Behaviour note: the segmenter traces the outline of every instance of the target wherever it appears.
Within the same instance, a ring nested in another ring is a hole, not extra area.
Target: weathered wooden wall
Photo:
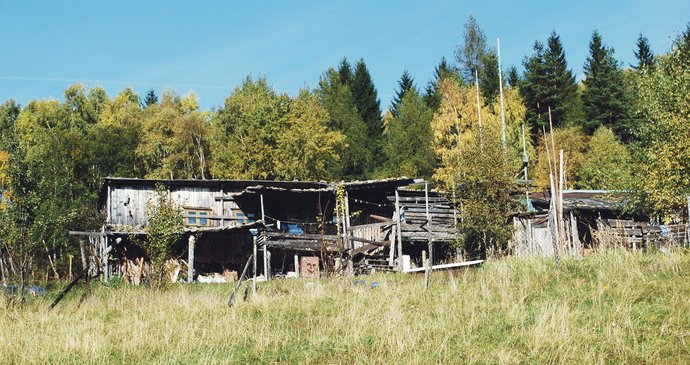
[[[121,225],[145,227],[148,223],[147,208],[148,203],[157,200],[154,186],[138,185],[136,186],[111,186],[107,197],[106,208],[109,218],[108,223],[112,225]],[[170,197],[173,203],[181,207],[192,208],[204,208],[211,209],[211,216],[225,217],[236,216],[242,211],[234,201],[220,199],[225,195],[232,192],[226,192],[219,189],[212,189],[204,187],[174,187],[169,190]],[[231,224],[230,220],[210,219],[209,226],[220,226],[222,221],[225,225]]]

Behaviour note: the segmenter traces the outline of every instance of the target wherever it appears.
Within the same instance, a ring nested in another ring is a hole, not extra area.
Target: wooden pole
[[[220,194],[220,198],[221,196],[220,203],[220,213],[221,217],[224,217],[225,216],[224,207],[225,196],[223,187],[222,189],[221,187]],[[225,219],[223,218],[221,218],[220,223],[221,227],[225,225]]]
[[[299,259],[299,257],[296,253],[294,256],[294,268],[295,272],[299,278],[300,274]]]
[[[350,218],[349,203],[349,192],[345,189],[345,194],[344,211],[345,217],[343,217],[343,234],[345,247],[350,250],[354,249],[354,242],[349,239]],[[348,256],[347,263],[347,275],[350,276],[354,275],[354,266],[352,258],[349,254]]]
[[[499,84],[500,96],[501,118],[502,141],[502,145],[504,156],[507,152],[506,131],[504,104],[503,88],[502,79],[501,59],[500,52],[500,38],[497,37],[497,52],[498,64]]]
[[[396,233],[397,227],[393,225],[393,226],[390,227],[389,240],[389,256],[388,263],[390,267],[393,267],[394,263],[394,258],[396,238]]]
[[[231,307],[232,304],[236,295],[237,291],[241,285],[246,275],[250,263],[253,259],[254,255],[250,256],[245,265],[243,270],[233,291],[228,301],[228,307]]]
[[[478,116],[479,134],[480,152],[483,152],[483,130],[481,114],[481,109],[480,98],[478,80],[478,74],[476,69],[475,72],[475,78],[476,94],[477,106]]]
[[[559,242],[561,246],[559,247],[561,252],[564,252],[564,242],[565,234],[564,223],[563,200],[564,173],[564,156],[563,151],[561,148],[559,158],[559,176],[558,199],[558,209],[557,211],[559,223],[558,222],[559,232]]]
[[[269,256],[270,254],[268,250],[266,245],[265,244],[262,248],[263,254],[263,270],[265,278],[268,281],[270,279],[269,264]]]
[[[253,251],[252,255],[253,265],[253,271],[252,290],[253,298],[257,297],[256,296],[257,286],[257,237],[253,235]]]
[[[428,261],[426,267],[426,272],[425,289],[428,288],[428,284],[431,273],[431,268],[433,264],[433,257],[434,259],[433,250],[433,242],[432,231],[431,227],[432,219],[429,210],[428,184],[429,183],[425,183],[425,202],[427,222],[426,226],[428,234],[428,244],[429,256]]]
[[[525,127],[523,123],[521,126],[522,138],[523,156],[524,172],[524,176],[525,184],[527,184],[528,178],[528,166],[529,158],[527,154],[526,148],[525,131]],[[529,196],[529,187],[526,187],[525,195],[526,197],[526,209],[529,210],[530,203]]]
[[[70,281],[73,277],[72,276],[72,269],[73,257],[72,255],[68,255],[69,266],[68,267],[68,278]]]
[[[550,196],[549,219],[549,223],[552,239],[552,243],[554,251],[554,254],[557,266],[561,265],[560,264],[560,259],[558,249],[558,233],[556,216],[555,187],[554,179],[550,155],[548,141],[546,133],[543,126],[543,134],[546,152],[547,154],[547,160],[549,167]]]
[[[422,253],[422,266],[423,264],[425,268],[424,275],[424,286],[425,290],[428,290],[429,282],[429,276],[431,267],[430,266],[427,258],[427,254],[425,250],[423,250]]]
[[[260,194],[260,200],[261,214],[261,218],[265,225],[265,216],[264,203],[263,194]]]
[[[191,233],[188,239],[188,265],[187,280],[190,284],[194,281],[193,277],[194,269],[194,264],[195,256],[194,258],[195,250],[195,245],[196,237],[192,234]]]
[[[395,206],[397,218],[396,223],[396,227],[398,243],[397,249],[398,251],[398,270],[401,271],[403,270],[403,247],[401,229],[401,223],[402,219],[399,198],[399,193],[396,188],[395,193]]]
[[[553,171],[556,171],[557,162],[556,159],[556,154],[555,141],[554,137],[552,119],[550,105],[548,108],[549,121],[550,133],[551,141],[551,145],[553,160]]]
[[[688,217],[688,220],[686,225],[687,237],[687,245],[689,245],[690,247],[690,195],[688,195],[687,198]]]

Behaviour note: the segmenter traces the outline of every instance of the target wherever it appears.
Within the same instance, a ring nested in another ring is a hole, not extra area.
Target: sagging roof
[[[268,180],[232,180],[210,179],[206,180],[192,179],[181,179],[177,180],[167,179],[145,179],[137,178],[105,177],[99,197],[99,206],[103,205],[106,199],[108,186],[154,186],[160,184],[169,187],[202,187],[219,189],[238,190],[249,192],[265,190],[294,192],[298,193],[311,192],[333,192],[339,184],[343,184],[346,190],[355,190],[377,188],[394,188],[421,182],[424,180],[403,177],[374,180],[343,182],[288,181]]]
[[[563,190],[563,205],[565,210],[598,210],[619,211],[623,210],[625,203],[625,192],[620,191],[598,190]],[[550,195],[546,192],[533,193],[530,197],[532,203],[535,207],[547,209],[550,203]]]

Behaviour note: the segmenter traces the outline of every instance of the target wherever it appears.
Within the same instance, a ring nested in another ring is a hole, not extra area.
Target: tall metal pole
[[[501,60],[500,51],[500,40],[497,36],[497,51],[498,65],[499,83],[500,97],[501,117],[502,139],[502,145],[504,156],[507,152],[506,131],[505,117],[504,106],[504,99],[503,92],[502,75]]]

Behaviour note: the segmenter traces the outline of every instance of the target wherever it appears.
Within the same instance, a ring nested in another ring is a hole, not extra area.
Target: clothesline
[[[354,198],[349,197],[349,200],[354,202],[357,203],[370,205],[380,207],[391,207],[395,206],[393,204],[381,203],[376,203]]]

